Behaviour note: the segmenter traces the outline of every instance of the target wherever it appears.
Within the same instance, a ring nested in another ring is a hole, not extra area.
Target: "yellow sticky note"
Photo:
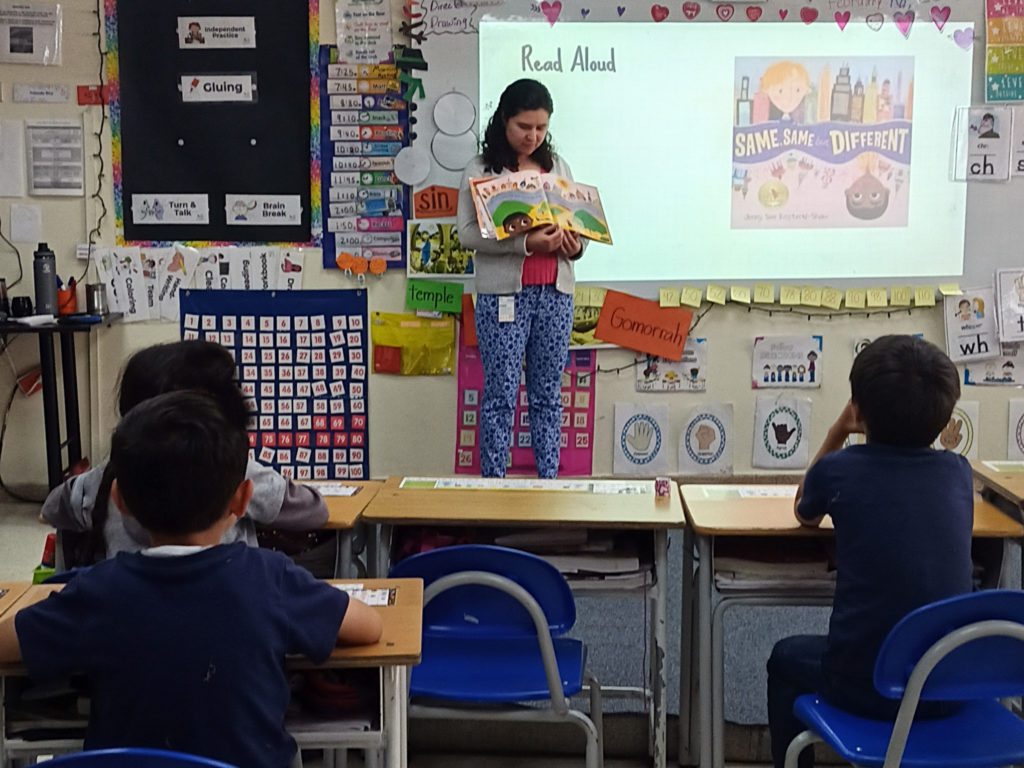
[[[801,303],[806,306],[816,307],[820,307],[822,303],[822,288],[815,286],[803,286],[801,290]]]
[[[935,306],[935,290],[934,286],[914,286],[914,302],[915,306]]]
[[[866,301],[866,293],[865,289],[857,288],[851,288],[846,290],[845,301],[848,309],[864,309]]]
[[[780,305],[798,305],[801,301],[801,290],[799,286],[785,285],[780,286],[779,301]],[[756,300],[756,287],[755,289],[755,302]]]
[[[753,300],[756,303],[765,303],[769,304],[774,303],[775,299],[774,283],[754,283]]]
[[[727,290],[725,286],[714,284],[708,284],[706,287],[706,297],[708,301],[714,304],[725,305],[727,298]]]
[[[662,307],[677,307],[680,303],[680,292],[679,288],[662,287],[659,290],[659,305]]]
[[[952,295],[962,295],[962,291],[957,283],[945,283],[943,284],[939,284],[938,289],[941,295],[945,296]]]
[[[602,307],[606,297],[607,289],[602,287],[591,287],[591,306],[596,307]]]
[[[581,307],[589,306],[590,291],[588,287],[577,286],[574,289],[574,305]]]
[[[687,286],[683,286],[680,298],[680,302],[682,305],[699,308],[702,300],[702,291],[700,287]]]
[[[821,292],[821,305],[829,309],[838,310],[841,306],[843,298],[843,294],[840,290],[828,287],[824,287]]]
[[[748,304],[751,304],[751,292],[749,286],[742,286],[734,285],[730,287],[730,297],[733,302]]]
[[[868,287],[866,291],[867,307],[871,308],[886,307],[888,303],[887,300],[887,291],[885,287]]]
[[[890,286],[890,305],[903,307],[910,306],[912,298],[912,288],[909,286]]]

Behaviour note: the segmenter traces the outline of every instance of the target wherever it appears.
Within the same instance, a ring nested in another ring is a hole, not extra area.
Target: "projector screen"
[[[527,76],[547,85],[555,103],[549,129],[556,149],[571,166],[575,180],[599,187],[614,245],[591,244],[576,269],[580,281],[625,281],[955,276],[962,273],[966,184],[950,180],[949,161],[953,109],[970,103],[972,53],[954,44],[951,31],[918,24],[906,40],[893,24],[876,31],[859,22],[841,30],[834,24],[545,23],[483,19],[479,31],[481,134],[506,84]]]

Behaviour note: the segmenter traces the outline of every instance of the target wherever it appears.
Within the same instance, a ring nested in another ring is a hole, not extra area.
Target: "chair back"
[[[986,636],[971,640],[951,652],[941,660],[928,677],[921,694],[921,700],[968,700],[1011,697],[1024,694],[1024,592],[1012,590],[984,590],[935,602],[912,611],[893,627],[879,651],[874,672],[874,685],[885,696],[895,699],[901,698],[915,664],[932,645],[951,633],[977,623],[995,621],[1010,622],[1002,629],[1020,633],[1019,638],[1004,636]]]
[[[530,593],[542,608],[552,634],[556,636],[566,633],[575,624],[576,612],[573,595],[563,575],[552,565],[538,556],[518,550],[490,545],[457,545],[420,553],[400,561],[392,567],[389,576],[393,578],[423,578],[425,588],[442,576],[467,571],[482,571],[503,576],[513,581]],[[463,585],[444,591],[424,606],[423,627],[425,636],[488,636],[498,638],[536,637],[536,628],[528,612],[516,599],[493,588],[477,585]]]
[[[143,748],[118,748],[81,752],[64,755],[38,764],[38,767],[69,768],[238,768],[229,764],[203,757],[183,753]]]

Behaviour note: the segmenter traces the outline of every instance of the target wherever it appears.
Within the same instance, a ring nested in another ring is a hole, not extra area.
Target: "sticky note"
[[[705,291],[706,297],[709,302],[715,304],[724,305],[727,300],[727,290],[725,286],[714,284],[708,284]]]
[[[702,300],[702,291],[700,287],[684,286],[683,285],[680,298],[680,303],[687,306],[699,308]]]
[[[962,292],[957,283],[942,283],[944,284],[939,284],[938,289],[941,295],[945,296],[952,295],[962,295]]]
[[[867,307],[872,308],[883,307],[887,307],[887,290],[883,287],[870,287],[866,289],[866,299]]]
[[[580,307],[590,306],[589,305],[590,292],[589,287],[585,288],[577,285],[574,289],[574,305]]]
[[[840,290],[828,287],[824,287],[821,293],[821,305],[829,309],[838,310],[841,306],[843,298],[843,294]]]
[[[780,286],[779,303],[783,305],[796,305],[800,304],[801,298],[801,290],[799,286],[785,285]],[[756,288],[755,293],[756,296]]]
[[[756,303],[774,303],[775,298],[774,283],[754,283],[753,301]]]
[[[911,306],[912,290],[910,286],[891,286],[890,291],[890,306]]]
[[[820,307],[822,303],[822,288],[815,286],[803,286],[801,290],[801,303],[806,306],[816,307]]]
[[[935,290],[934,286],[916,286],[914,289],[914,305],[923,307],[930,306],[935,306]]]
[[[866,297],[866,292],[864,289],[856,288],[851,288],[846,291],[845,299],[846,305],[848,309],[862,309],[865,307]]]
[[[734,285],[730,287],[730,297],[733,302],[748,304],[751,304],[751,295],[750,288],[746,286],[740,286]]]
[[[607,289],[603,287],[591,287],[590,306],[597,307],[602,307],[604,303],[607,292]]]
[[[679,306],[680,302],[680,291],[678,288],[662,287],[659,290],[659,305],[662,307],[672,307]]]

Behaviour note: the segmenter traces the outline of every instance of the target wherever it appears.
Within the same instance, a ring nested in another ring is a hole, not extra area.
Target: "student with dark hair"
[[[873,686],[873,666],[884,637],[903,616],[922,605],[972,590],[971,540],[973,519],[972,473],[967,460],[955,452],[934,450],[930,446],[948,421],[961,391],[956,367],[943,352],[930,343],[912,336],[890,335],[876,339],[855,358],[850,374],[851,398],[829,431],[797,492],[794,512],[802,525],[817,526],[829,514],[835,529],[837,575],[828,636],[806,635],[785,638],[777,643],[768,662],[768,711],[774,764],[781,768],[789,742],[805,728],[792,713],[796,697],[815,692],[835,706],[864,717],[893,719],[900,702],[883,697]],[[918,710],[926,716],[942,714],[949,705],[931,701]],[[863,432],[867,443],[842,447],[849,435]],[[800,758],[801,768],[813,765],[813,752],[805,749]]]
[[[474,263],[477,298],[475,312],[477,336],[485,377],[480,419],[481,472],[486,477],[503,477],[507,466],[515,404],[524,358],[532,445],[539,477],[552,478],[558,474],[561,422],[561,377],[566,363],[573,322],[574,261],[581,257],[584,247],[577,235],[553,225],[538,226],[500,241],[483,239],[470,189],[470,179],[530,170],[572,178],[568,165],[552,148],[548,127],[554,110],[551,95],[543,84],[531,79],[520,79],[506,87],[484,133],[482,153],[468,163],[462,179],[458,207],[458,235],[463,246],[475,250]]]
[[[148,747],[191,753],[250,768],[287,768],[295,754],[296,744],[283,727],[290,693],[284,657],[301,653],[315,663],[325,662],[335,645],[375,643],[381,635],[382,619],[372,608],[308,574],[280,553],[248,547],[241,541],[221,545],[222,537],[244,513],[254,486],[246,476],[248,442],[245,430],[230,421],[216,401],[199,392],[174,392],[150,398],[127,413],[113,434],[110,462],[114,476],[110,495],[120,510],[145,529],[151,545],[139,552],[124,552],[83,571],[60,591],[0,622],[0,661],[12,662],[21,657],[32,679],[41,683],[74,674],[86,675],[93,694],[85,748]]]
[[[236,366],[231,353],[218,344],[200,340],[191,340],[156,345],[137,351],[127,362],[121,376],[118,399],[119,413],[124,416],[139,404],[159,394],[175,391],[191,390],[205,392],[216,401],[231,424],[244,431],[248,420],[247,406],[235,380]],[[59,529],[87,533],[75,558],[75,565],[89,564],[123,551],[136,551],[148,545],[146,533],[136,521],[121,516],[109,498],[111,476],[100,465],[82,474],[72,477],[50,492],[41,509],[41,519]],[[256,546],[255,524],[270,525],[286,530],[305,531],[321,528],[328,520],[326,505],[318,492],[311,487],[297,484],[253,460],[248,460],[245,476],[253,482],[253,497],[244,516],[225,533],[225,543],[237,540]]]

